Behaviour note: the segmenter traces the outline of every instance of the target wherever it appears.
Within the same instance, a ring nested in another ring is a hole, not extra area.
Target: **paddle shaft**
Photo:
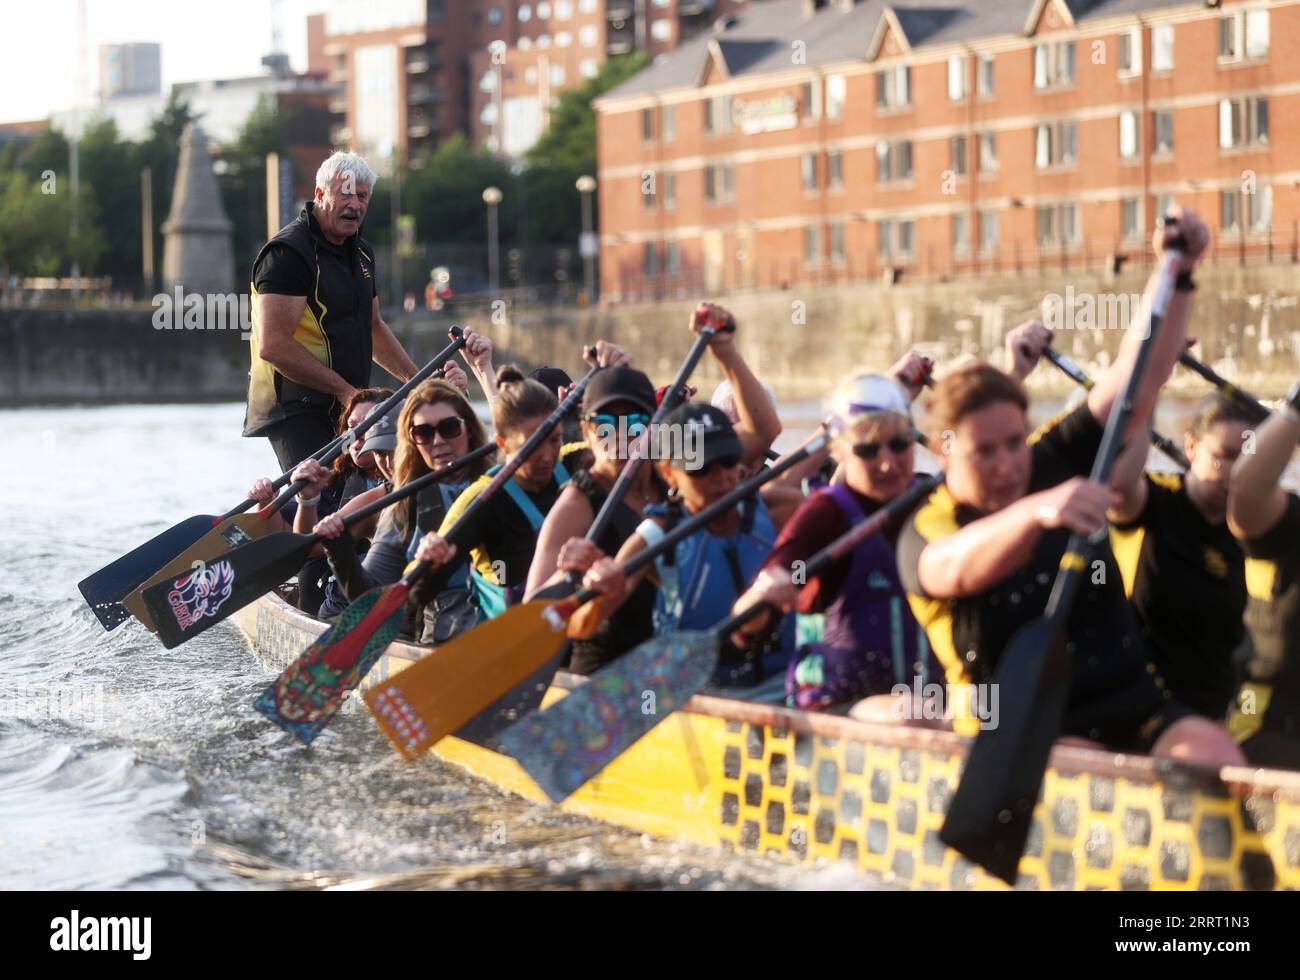
[[[593,368],[575,384],[570,392],[551,414],[534,431],[515,454],[507,461],[483,490],[479,492],[448,531],[448,537],[461,525],[480,510],[509,480],[581,400],[587,387],[600,368]],[[433,566],[429,561],[419,561],[405,574],[398,584],[408,589]]]
[[[585,536],[588,541],[596,541],[604,535],[615,516],[618,505],[626,494],[648,454],[650,441],[657,425],[686,398],[686,384],[713,337],[723,327],[709,323],[703,327],[676,376],[653,415],[645,431],[632,445],[629,457]]]
[[[321,465],[328,466],[349,447],[392,409],[403,401],[418,384],[442,372],[446,361],[466,344],[463,330],[457,324],[448,329],[453,341],[449,344],[390,396],[370,411],[362,421],[345,432],[317,459]],[[306,479],[294,482],[258,512],[262,517],[268,517],[282,508],[307,485]],[[248,500],[237,514],[252,504]]]
[[[1095,383],[1091,377],[1068,357],[1049,346],[1044,351],[1044,355],[1059,369],[1086,390],[1090,391]],[[1182,451],[1168,438],[1153,430],[1150,435],[1152,444],[1183,470],[1190,468],[1190,462]]]
[[[1252,414],[1256,423],[1262,422],[1270,415],[1270,411],[1254,397],[1228,381],[1203,362],[1184,350],[1179,357],[1179,363],[1195,372],[1248,412]]]

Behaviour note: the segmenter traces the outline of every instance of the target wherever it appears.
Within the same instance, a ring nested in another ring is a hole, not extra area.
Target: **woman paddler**
[[[993,672],[1015,631],[1042,615],[1071,532],[1094,536],[1103,532],[1107,510],[1122,502],[1115,488],[1130,485],[1140,473],[1148,451],[1144,426],[1184,344],[1190,297],[1190,274],[1210,238],[1196,214],[1175,207],[1153,243],[1159,257],[1181,232],[1185,239],[1179,282],[1151,346],[1123,451],[1108,487],[1088,480],[1106,422],[1132,370],[1147,330],[1125,330],[1115,365],[1097,382],[1082,405],[1050,422],[1031,437],[1026,417],[1027,399],[1019,382],[984,362],[952,371],[935,386],[927,423],[947,479],[907,520],[898,542],[899,572],[915,613],[947,673],[949,705],[958,733],[975,734],[994,708]],[[1176,701],[1157,685],[1145,642],[1123,590],[1122,578],[1104,536],[1064,626],[1074,663],[1063,734],[1095,745],[1217,764],[1240,764],[1242,755],[1223,728]],[[1139,316],[1145,318],[1160,280],[1158,271],[1150,280]]]
[[[733,607],[735,613],[762,601],[787,612],[796,608],[801,614],[827,613],[823,640],[802,646],[786,672],[787,703],[803,709],[851,711],[857,717],[873,720],[926,717],[922,705],[912,703],[931,684],[942,684],[943,672],[913,616],[898,575],[893,545],[901,526],[901,519],[859,544],[854,550],[805,583],[798,570],[812,556],[905,491],[913,482],[915,436],[910,407],[921,385],[906,389],[895,378],[877,374],[856,374],[839,385],[828,405],[837,433],[831,449],[843,481],[808,496],[782,531],[760,574]],[[751,619],[743,631],[746,638],[769,627],[771,614]]]

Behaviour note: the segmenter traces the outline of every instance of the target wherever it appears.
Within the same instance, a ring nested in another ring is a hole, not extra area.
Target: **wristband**
[[[316,496],[308,498],[304,498],[299,494],[297,498],[300,507],[306,508],[315,507],[319,502],[321,494],[317,494]]]
[[[1192,274],[1190,270],[1181,270],[1177,275],[1174,287],[1175,291],[1184,292],[1189,292],[1193,291],[1197,288],[1195,283],[1192,278]]]

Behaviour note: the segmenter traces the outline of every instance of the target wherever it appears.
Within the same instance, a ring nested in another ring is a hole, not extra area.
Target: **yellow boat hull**
[[[561,806],[565,811],[674,840],[805,863],[844,860],[902,887],[943,890],[1007,888],[940,843],[938,833],[964,758],[966,740],[947,732],[858,722],[845,718],[698,695]],[[1300,773],[1245,769],[1203,770],[1143,757],[1061,747],[1053,753],[1017,887],[1027,889],[1292,889],[1300,887]],[[288,663],[327,627],[271,594],[234,615],[257,651],[275,664]],[[446,738],[432,751],[502,788],[541,803],[546,798],[511,758],[461,739]],[[428,654],[428,648],[395,642],[376,666],[370,681],[382,680]],[[546,697],[549,704],[582,680],[561,673]]]

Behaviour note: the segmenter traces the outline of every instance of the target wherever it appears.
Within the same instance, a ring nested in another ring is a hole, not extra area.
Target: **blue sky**
[[[260,58],[271,48],[271,5],[269,0],[85,0],[87,32],[85,76],[87,90],[93,95],[98,86],[98,44],[132,41],[157,42],[162,44],[162,79],[164,91],[174,82],[257,74],[261,72]],[[7,44],[0,60],[0,122],[39,119],[74,105],[77,86],[77,0],[0,0]],[[327,0],[281,0],[283,41],[295,70],[306,69],[306,15],[326,8]]]

